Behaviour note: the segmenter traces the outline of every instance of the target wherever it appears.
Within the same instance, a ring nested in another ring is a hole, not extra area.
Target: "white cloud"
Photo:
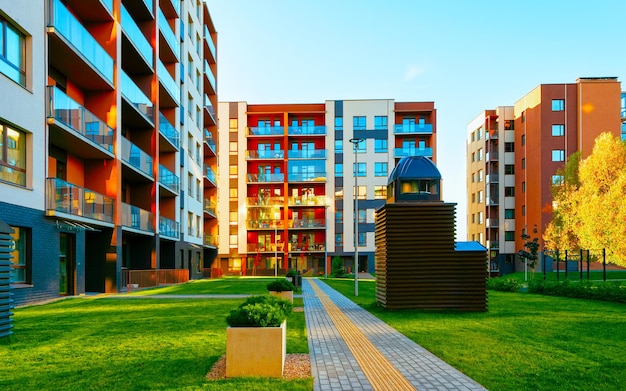
[[[408,66],[404,75],[404,81],[410,81],[421,75],[425,72],[424,68],[420,67],[416,65],[410,65],[409,68]]]

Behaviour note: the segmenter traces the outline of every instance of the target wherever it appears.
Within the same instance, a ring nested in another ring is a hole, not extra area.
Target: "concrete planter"
[[[286,353],[286,320],[278,327],[228,327],[226,337],[226,377],[282,377],[283,373]]]
[[[269,291],[270,296],[274,296],[278,297],[282,299],[289,300],[292,304],[293,302],[293,291]]]

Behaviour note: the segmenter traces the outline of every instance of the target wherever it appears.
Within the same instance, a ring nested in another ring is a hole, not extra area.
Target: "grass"
[[[138,295],[140,296],[161,294],[166,295],[183,295],[206,294],[251,294],[255,295],[268,293],[266,285],[270,282],[283,277],[248,277],[244,278],[236,277],[225,277],[225,278],[206,280],[195,280],[187,283],[139,291],[132,292],[131,295]]]
[[[623,280],[622,286],[626,280],[626,271],[606,271],[606,277],[607,281]],[[501,277],[502,278],[508,278],[518,280],[520,283],[525,281],[525,272],[515,272]],[[603,282],[603,271],[589,271],[589,279],[593,281]],[[580,281],[580,272],[569,271],[567,274],[567,280]],[[529,280],[532,279],[543,279],[544,275],[542,271],[538,271],[533,274],[529,272],[527,275]],[[546,280],[555,281],[557,280],[557,271],[552,272],[545,272]],[[559,271],[559,280],[564,280],[566,279],[564,270]],[[587,281],[587,274],[585,269],[583,272],[583,281]]]
[[[333,279],[327,281],[331,286],[367,309],[393,327],[480,383],[492,391],[525,390],[587,390],[591,388],[606,390],[623,390],[626,380],[626,357],[623,353],[626,349],[626,313],[624,304],[526,294],[489,291],[489,311],[484,313],[470,313],[410,310],[386,311],[375,304],[375,282],[359,281],[359,296],[354,298],[354,281]]]
[[[204,379],[215,360],[225,353],[225,318],[228,312],[243,301],[238,299],[199,299],[101,298],[97,299],[71,298],[49,304],[19,308],[14,311],[14,336],[0,340],[0,355],[3,363],[0,367],[0,389],[21,390],[45,389],[80,390],[118,389],[129,390],[195,390],[200,389],[223,390],[256,390],[273,389],[277,390],[312,389],[312,379],[289,381],[266,379],[231,379],[213,382]],[[288,319],[287,352],[292,353],[308,353],[304,314],[300,312],[293,312]],[[301,299],[294,304],[303,305]]]

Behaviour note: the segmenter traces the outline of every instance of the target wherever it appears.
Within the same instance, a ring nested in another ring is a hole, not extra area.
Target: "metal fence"
[[[122,281],[121,286],[125,286],[128,290],[151,287],[155,287],[165,285],[183,283],[189,281],[189,273],[188,269],[150,269],[148,270],[122,270]]]

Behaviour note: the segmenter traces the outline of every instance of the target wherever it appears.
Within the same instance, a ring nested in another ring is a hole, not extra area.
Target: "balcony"
[[[493,250],[496,249],[496,250],[499,249],[499,241],[488,241],[487,246],[488,248]]]
[[[267,253],[284,252],[284,242],[279,242],[275,243],[274,242],[266,244],[250,243],[247,244],[247,253]]]
[[[499,202],[498,197],[487,197],[486,200],[486,205],[489,206],[495,206],[499,205]]]
[[[153,162],[152,157],[127,139],[123,137],[121,139],[121,145],[122,149],[121,160],[129,166],[135,173],[130,179],[138,179],[142,176],[147,179],[153,179]]]
[[[486,219],[486,227],[489,228],[495,228],[499,227],[499,219],[497,218],[490,218]]]
[[[315,150],[288,150],[288,159],[326,159],[326,155],[327,151],[324,149],[319,149]]]
[[[272,173],[270,174],[247,174],[248,183],[275,183],[279,182],[280,183],[284,182],[284,173]]]
[[[326,135],[326,126],[288,126],[288,134],[293,136],[312,135]]]
[[[205,246],[212,247],[216,247],[217,245],[218,237],[215,235],[205,234],[203,239],[203,243]]]
[[[213,157],[217,155],[216,143],[214,139],[212,134],[205,128],[204,131],[204,142],[207,147],[208,147],[208,152],[210,153],[205,152],[205,157]]]
[[[46,178],[46,216],[56,216],[89,223],[109,226],[113,227],[114,200],[106,196],[96,192],[67,182],[57,178]]]
[[[140,29],[133,18],[124,6],[125,5],[121,5],[121,23],[122,29],[129,41],[140,55],[141,59],[148,65],[150,69],[153,68],[153,48]],[[127,54],[123,54],[125,58],[129,59]]]
[[[261,196],[259,197],[247,197],[246,201],[246,205],[250,207],[259,206],[265,206],[284,205],[284,197],[277,197]]]
[[[159,130],[162,137],[163,143],[160,142],[160,146],[162,145],[166,148],[161,148],[161,150],[173,152],[174,151],[178,151],[180,146],[180,136],[178,131],[168,120],[160,111],[159,113]],[[169,144],[172,148],[165,147]]]
[[[248,216],[246,220],[246,229],[251,230],[270,230],[283,229],[284,225],[282,219],[269,219],[265,218],[261,219]]]
[[[204,69],[204,74],[206,77],[212,90],[213,94],[217,93],[216,82],[216,80],[212,70],[211,69],[208,62],[204,59],[203,71]]]
[[[88,31],[83,25],[65,6],[60,0],[51,0],[49,9],[48,25],[50,64],[66,75],[71,75],[71,80],[84,90],[113,90],[114,60]]]
[[[295,243],[288,243],[288,250],[290,253],[299,252],[325,252],[325,243],[317,243],[309,244],[305,243],[301,244]]]
[[[164,65],[160,60],[157,60],[157,66],[158,78],[161,86],[162,85],[169,96],[165,96],[162,92],[160,95],[161,99],[160,107],[176,107],[180,105],[179,102],[180,93],[179,86],[174,80]]]
[[[205,199],[204,202],[204,212],[209,214],[213,216],[214,217],[218,216],[217,215],[216,209],[217,207],[215,203],[210,201],[209,199]]]
[[[401,134],[405,135],[414,134],[433,134],[433,129],[432,124],[421,124],[394,124],[394,134]]]
[[[211,123],[207,123],[207,121],[206,120],[204,126],[211,125],[215,125],[217,124],[216,115],[215,109],[209,98],[207,94],[205,94],[204,97],[204,108],[209,117]]]
[[[124,71],[121,71],[121,88],[122,96],[127,103],[135,109],[136,114],[142,117],[149,125],[153,125],[153,121],[154,107],[152,102],[135,83]]]
[[[160,37],[164,38],[160,42],[160,48],[163,48],[161,58],[167,62],[180,62],[178,57],[180,50],[179,43],[174,32],[170,26],[167,19],[160,8],[158,10],[158,21],[159,29],[161,32]]]
[[[261,160],[284,159],[284,150],[246,150],[246,160]]]
[[[214,185],[216,185],[216,175],[212,168],[208,166],[205,166],[205,177],[208,181]]]
[[[215,63],[217,58],[216,53],[216,48],[214,44],[210,33],[207,27],[208,26],[204,26],[204,39],[207,46],[212,57],[212,62]]]
[[[494,174],[487,174],[486,177],[486,182],[489,183],[498,183],[499,181],[499,175],[496,173],[492,173]]]
[[[172,18],[178,18],[180,14],[180,7],[181,1],[177,0],[167,0],[165,1],[164,1],[160,4],[162,9],[163,10],[165,15],[169,16]]]
[[[50,127],[50,142],[85,159],[109,159],[114,157],[113,151],[114,131],[103,121],[72,99],[59,89],[52,86],[47,86],[47,116]]]
[[[152,212],[145,210],[133,205],[127,204],[122,202],[121,207],[122,207],[121,224],[123,227],[148,233],[154,234],[154,215]]]
[[[306,172],[304,173],[288,173],[288,182],[326,182],[326,172]]]
[[[159,233],[161,237],[170,238],[176,240],[180,239],[180,224],[175,221],[162,216],[159,216]]]
[[[399,148],[395,148],[394,155],[395,158],[399,158],[413,156],[420,156],[427,157],[431,158],[433,153],[430,147],[426,148],[406,147],[401,147]]]
[[[159,184],[165,189],[169,191],[170,195],[175,196],[179,194],[180,188],[180,182],[179,177],[172,172],[164,166],[160,164],[159,167]]]
[[[262,127],[248,127],[248,136],[278,136],[276,135],[284,136],[284,126],[266,126]]]
[[[323,219],[299,219],[297,220],[289,220],[288,224],[288,228],[298,229],[302,228],[303,229],[317,229],[326,227],[326,221]]]
[[[288,206],[326,206],[326,196],[300,196],[296,197],[288,197]]]

